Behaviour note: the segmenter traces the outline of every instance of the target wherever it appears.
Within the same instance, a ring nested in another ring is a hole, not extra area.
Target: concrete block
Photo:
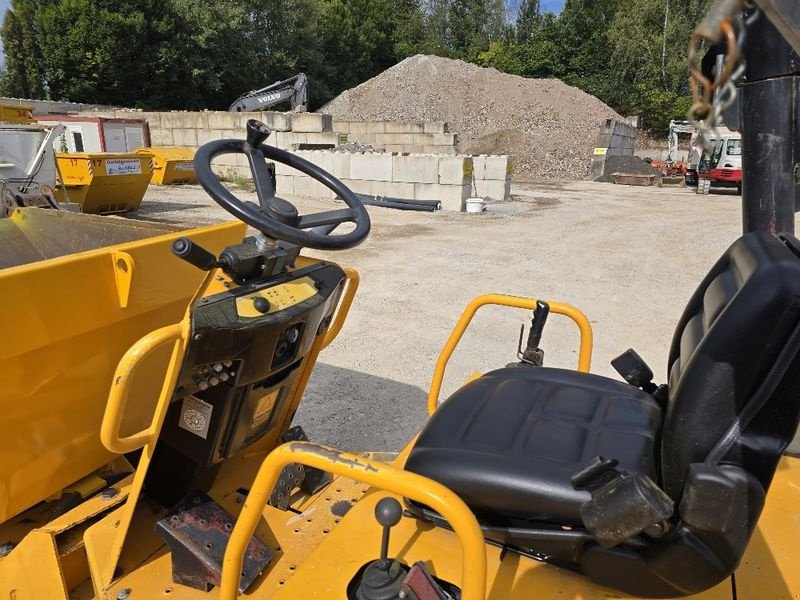
[[[334,133],[340,133],[349,134],[350,128],[350,122],[346,121],[340,121],[334,120],[332,123],[332,129]]]
[[[385,133],[399,133],[403,134],[412,133],[410,134],[419,133],[424,133],[424,124],[421,122],[385,122]]]
[[[316,144],[338,145],[338,133],[329,132],[327,133],[310,133],[304,134],[306,138],[305,142],[301,143]]]
[[[414,183],[390,182],[381,182],[385,184],[385,191],[384,195],[388,197],[407,199],[414,199]]]
[[[275,132],[280,131],[291,131],[292,124],[291,119],[291,113],[286,113],[271,111],[264,111],[260,113],[260,120],[263,122]]]
[[[212,162],[212,166],[234,167],[241,166],[246,166],[239,161],[239,155],[233,154],[226,154],[215,157]]]
[[[351,154],[344,152],[336,152],[332,154],[330,173],[335,177],[341,179],[345,178],[350,179],[350,166]]]
[[[453,146],[457,145],[457,138],[456,134],[452,133],[444,133],[440,134],[432,134],[432,143],[435,145],[449,146]]]
[[[481,180],[486,179],[485,173],[486,161],[487,155],[481,155],[477,156],[472,156],[473,168],[473,176],[475,180]]]
[[[483,179],[492,180],[505,180],[507,176],[510,176],[512,172],[512,167],[510,159],[507,155],[502,155],[498,156],[492,155],[486,156],[485,169]]]
[[[325,186],[309,177],[304,175],[298,175],[294,177],[294,195],[333,199],[336,195]]]
[[[420,155],[412,155],[406,156],[396,155],[392,157],[392,181],[398,182],[417,183],[438,183],[439,169],[439,161],[437,157]]]
[[[372,185],[374,182],[365,180],[351,179],[342,179],[342,183],[343,183],[352,191],[356,193],[371,195],[373,189]]]
[[[455,156],[453,157],[441,157],[438,159],[439,171],[439,184],[462,185],[471,183],[473,171],[472,158],[463,156]]]
[[[348,127],[348,132],[351,134],[360,134],[367,133],[367,122],[349,122]]]
[[[141,118],[146,120],[148,124],[151,129],[156,128],[161,128],[161,112],[144,112],[139,114],[136,118]],[[105,115],[99,114],[91,116],[103,116]],[[128,118],[130,118],[130,113],[128,113]]]
[[[367,133],[363,133],[353,134],[352,131],[349,135],[349,141],[353,141],[358,142],[364,144],[375,145],[375,139],[377,134]]]
[[[196,147],[198,146],[197,129],[191,128],[173,128],[172,133],[174,145]]]
[[[431,146],[436,145],[434,142],[434,134],[422,133],[424,134],[415,134],[414,136],[413,143],[418,145],[427,146]]]
[[[292,131],[299,133],[328,133],[332,132],[332,116],[319,113],[293,113],[291,118],[292,124]]]
[[[446,155],[457,155],[458,153],[456,147],[452,146],[443,146],[427,145],[422,147],[422,152],[427,154]]]
[[[281,176],[293,176],[298,173],[298,171],[288,166],[283,164],[284,163],[275,162],[276,176],[280,175]]]
[[[390,154],[366,153],[364,154],[353,154],[350,159],[350,173],[351,179],[371,181],[392,181],[393,156]]]
[[[366,133],[373,133],[377,134],[381,133],[385,133],[386,129],[386,122],[366,122]]]
[[[231,130],[235,130],[240,127],[241,119],[238,113],[234,113],[223,111],[209,111],[206,115],[208,122],[208,127],[211,129],[218,129],[223,130],[227,129]],[[240,137],[244,137],[244,131],[243,131]]]
[[[400,145],[386,145],[380,147],[388,153],[396,153],[401,154],[406,152],[407,145],[398,144]]]
[[[150,127],[151,145],[154,146],[171,146],[175,145],[173,137],[172,130],[159,127]]]
[[[226,138],[233,138],[237,137],[237,133],[235,129],[202,129],[197,131],[197,141],[198,145],[202,145],[210,141],[214,141]]]
[[[471,190],[471,186],[467,185],[449,185],[418,183],[414,185],[415,199],[434,200],[439,200],[442,204],[442,209],[452,211],[464,211],[466,198],[470,196]]]
[[[381,145],[411,145],[415,143],[415,138],[414,134],[392,133],[385,133],[383,134],[376,134],[376,144]]]
[[[161,126],[166,128],[177,129],[184,129],[188,128],[197,129],[204,129],[208,128],[208,120],[206,112],[163,112],[160,116]]]
[[[423,132],[430,134],[441,134],[447,132],[447,124],[442,121],[437,121],[433,122],[424,122]]]
[[[511,192],[511,177],[504,180],[491,180],[485,179],[479,180],[475,179],[475,190],[478,197],[496,200],[506,200],[510,198]]]
[[[276,174],[276,194],[279,196],[283,194],[290,195],[294,195],[294,181],[295,177],[292,175],[280,175]]]
[[[287,132],[282,132],[279,131],[274,133],[267,139],[267,143],[282,149],[294,150],[296,146],[301,143],[307,143],[307,134],[303,133]]]

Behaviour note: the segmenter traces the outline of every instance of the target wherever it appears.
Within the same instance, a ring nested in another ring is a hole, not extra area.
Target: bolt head
[[[129,588],[124,588],[120,590],[119,591],[116,596],[117,600],[127,600],[131,595],[132,590]]]

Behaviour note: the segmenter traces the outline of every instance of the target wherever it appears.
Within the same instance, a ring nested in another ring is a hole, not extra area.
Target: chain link
[[[707,152],[712,152],[715,144],[720,136],[718,129],[721,123],[723,113],[736,99],[738,92],[736,84],[745,71],[745,64],[741,56],[741,49],[744,43],[748,27],[759,17],[760,13],[756,8],[746,20],[742,15],[745,8],[751,8],[750,3],[743,0],[717,3],[691,37],[688,55],[691,74],[690,81],[693,103],[687,114],[687,119],[698,131],[698,144]],[[722,69],[716,76],[714,81],[709,80],[697,65],[696,54],[698,45],[701,41],[714,44],[723,39],[727,41],[727,50]]]

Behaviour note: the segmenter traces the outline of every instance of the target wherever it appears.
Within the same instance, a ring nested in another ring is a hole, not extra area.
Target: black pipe
[[[800,59],[765,15],[761,16],[749,26],[743,52],[747,67],[746,74],[740,89],[742,96],[742,159],[743,173],[742,190],[743,232],[760,231],[794,233],[794,214],[800,207],[800,170]]]
[[[355,195],[363,204],[371,206],[381,206],[389,208],[394,208],[402,210],[412,210],[430,212],[441,209],[441,202],[430,200],[420,200],[375,196],[355,193]]]

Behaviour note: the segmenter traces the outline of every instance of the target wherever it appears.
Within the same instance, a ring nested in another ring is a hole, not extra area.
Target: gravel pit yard
[[[514,200],[490,205],[484,214],[411,212],[371,207],[372,232],[360,247],[335,253],[309,250],[305,253],[358,269],[362,282],[347,322],[337,339],[321,356],[295,421],[303,426],[313,440],[350,450],[398,450],[418,431],[426,419],[426,399],[437,355],[468,301],[482,293],[502,293],[569,302],[589,316],[595,336],[592,372],[618,378],[608,361],[631,346],[652,366],[657,384],[666,380],[667,357],[673,329],[688,299],[703,276],[729,244],[741,234],[741,197],[725,191],[701,197],[684,188],[642,188],[600,183],[547,181],[513,186]],[[520,324],[529,322],[529,313],[516,309],[487,307],[480,310],[449,363],[442,392],[444,399],[472,373],[500,367],[515,360]],[[140,210],[130,218],[199,226],[231,219],[198,186],[150,187]],[[567,318],[551,315],[542,337],[546,365],[573,368],[577,365],[578,330]],[[291,198],[303,213],[332,209],[334,202],[304,198]],[[255,194],[235,189],[242,198],[255,199]]]

